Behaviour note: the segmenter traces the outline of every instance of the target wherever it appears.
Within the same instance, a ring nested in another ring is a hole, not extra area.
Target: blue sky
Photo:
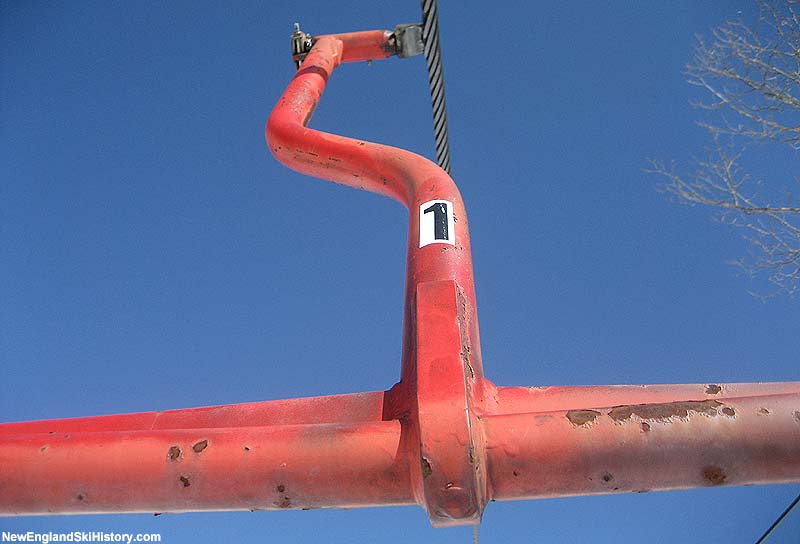
[[[386,389],[398,380],[407,212],[394,201],[304,177],[283,167],[269,155],[262,133],[266,118],[293,73],[288,38],[295,20],[313,34],[385,28],[421,19],[417,2],[4,2],[0,10],[0,421],[13,421],[151,410]],[[765,304],[746,293],[769,288],[724,263],[747,252],[738,234],[711,220],[709,211],[675,205],[655,190],[658,180],[644,173],[648,157],[688,162],[707,141],[688,102],[699,95],[681,77],[695,36],[732,17],[754,18],[750,2],[591,2],[441,2],[440,18],[454,173],[469,210],[486,376],[499,385],[580,385],[626,383],[701,383],[798,380],[798,301],[774,299]],[[785,485],[489,504],[481,531],[481,542],[753,542],[800,490],[800,485]],[[160,532],[167,543],[253,539],[269,542],[469,542],[469,528],[432,530],[421,508],[0,519],[2,530]],[[424,59],[417,58],[344,66],[335,73],[311,124],[315,128],[391,144],[433,157],[433,140]],[[800,515],[794,514],[771,541],[790,542],[800,531]],[[309,217],[299,230],[299,208]]]

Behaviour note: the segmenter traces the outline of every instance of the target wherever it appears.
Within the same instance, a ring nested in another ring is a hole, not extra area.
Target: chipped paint
[[[719,394],[722,390],[722,386],[715,384],[710,384],[706,387],[705,392],[706,394],[713,395]]]
[[[314,99],[309,110],[306,113],[302,122],[302,127],[307,127],[308,124],[310,120],[313,115],[318,104],[318,100]]]
[[[645,420],[666,420],[673,417],[684,418],[688,417],[690,412],[700,413],[712,417],[718,415],[716,408],[724,405],[716,400],[707,400],[705,401],[683,401],[667,403],[651,404],[628,405],[618,406],[613,408],[608,412],[608,416],[613,420],[617,422],[622,422],[629,419],[634,415]]]
[[[566,417],[573,425],[580,426],[587,425],[595,421],[595,419],[601,415],[600,412],[592,410],[571,410],[566,413]]]
[[[173,461],[177,461],[180,459],[182,452],[180,448],[176,445],[169,448],[167,456],[168,460]]]
[[[425,457],[421,457],[421,464],[422,474],[423,478],[427,478],[432,475],[432,468],[430,463]]]

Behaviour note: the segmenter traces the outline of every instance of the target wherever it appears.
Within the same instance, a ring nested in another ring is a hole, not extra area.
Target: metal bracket
[[[301,31],[299,23],[294,23],[294,31],[291,36],[292,56],[294,62],[297,69],[299,69],[303,61],[313,45],[314,41],[314,37],[311,35]]]
[[[394,35],[396,42],[397,55],[402,58],[406,58],[422,54],[424,51],[424,46],[422,38],[422,28],[421,24],[403,24],[395,26]]]

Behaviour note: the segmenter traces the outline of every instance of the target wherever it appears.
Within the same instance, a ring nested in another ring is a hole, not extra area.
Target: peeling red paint
[[[571,410],[566,413],[566,417],[573,425],[580,426],[586,425],[594,422],[596,418],[600,416],[600,412],[592,410]]]
[[[706,400],[704,401],[683,401],[667,403],[630,405],[618,406],[611,409],[608,413],[612,420],[620,422],[630,419],[634,415],[646,420],[665,420],[673,417],[684,418],[688,417],[690,412],[695,412],[710,416],[714,416],[718,415],[716,408],[724,405],[716,400]]]
[[[428,460],[423,457],[421,459],[421,464],[422,474],[423,478],[427,478],[432,475],[433,471],[431,466]]]

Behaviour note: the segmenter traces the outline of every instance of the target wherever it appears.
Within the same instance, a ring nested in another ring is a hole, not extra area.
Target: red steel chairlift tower
[[[404,150],[313,130],[307,126],[333,71],[341,64],[418,53],[420,25],[402,25],[393,32],[380,30],[312,37],[297,30],[293,42],[298,70],[268,119],[266,136],[270,150],[283,163],[299,172],[394,198],[409,208],[406,288],[401,381],[386,391],[271,401],[167,411],[1,424],[0,429],[0,513],[7,515],[286,509],[419,504],[426,509],[434,526],[478,524],[487,501],[646,491],[709,486],[800,482],[800,382],[778,383],[555,387],[497,387],[483,375],[467,218],[460,192],[447,173],[429,160]]]

